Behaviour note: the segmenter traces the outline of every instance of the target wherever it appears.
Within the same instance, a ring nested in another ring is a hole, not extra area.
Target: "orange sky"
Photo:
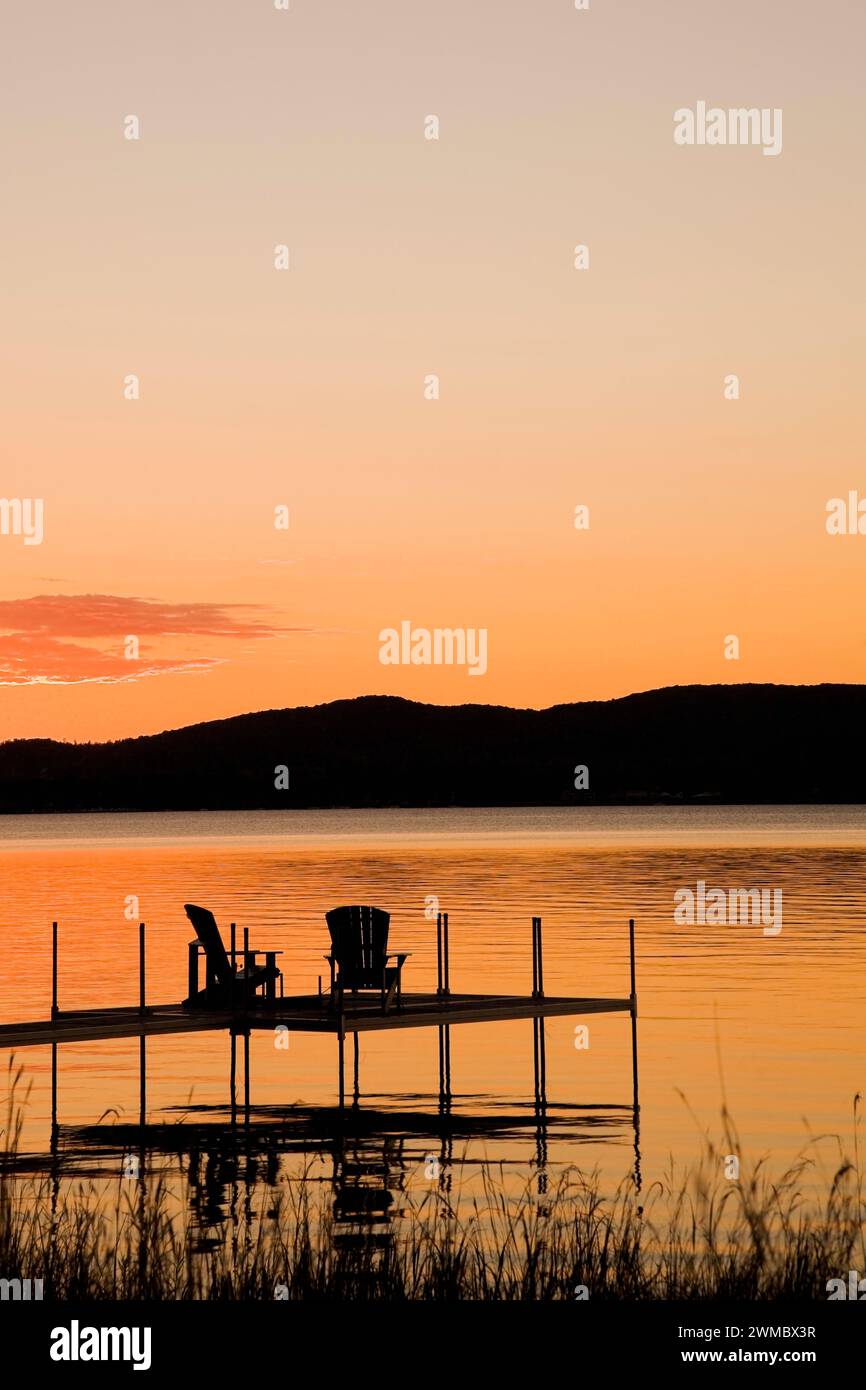
[[[558,4],[292,1],[290,12],[226,3],[142,6],[106,2],[16,14],[0,98],[5,143],[2,497],[45,499],[43,543],[0,534],[0,737],[108,738],[264,708],[384,691],[441,703],[476,701],[538,706],[690,681],[866,681],[862,608],[866,536],[828,536],[826,501],[866,487],[863,442],[863,7],[843,0],[752,3]],[[699,101],[783,109],[784,149],[677,147],[672,113]],[[382,666],[378,633],[406,619],[420,626],[488,629],[488,673],[474,680],[462,668]],[[590,246],[590,270],[573,269],[574,244]],[[590,531],[573,529],[576,504],[590,506]],[[724,399],[725,374],[739,374],[741,399]],[[423,399],[426,374],[439,374],[440,400]],[[141,399],[124,400],[126,374],[140,376]],[[724,638],[739,635],[741,660],[724,660]],[[291,269],[272,268],[278,243],[290,246]],[[128,113],[141,120],[140,140],[123,139]],[[125,636],[139,636],[139,661],[124,659]],[[440,117],[439,141],[423,138],[427,115]],[[277,505],[290,507],[289,530],[273,528]]]

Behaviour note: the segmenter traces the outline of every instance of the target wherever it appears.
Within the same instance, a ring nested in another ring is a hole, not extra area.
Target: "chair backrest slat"
[[[197,937],[205,949],[208,963],[217,980],[224,985],[229,985],[234,977],[234,973],[214,916],[209,910],[193,904],[185,904],[184,909],[195,930]]]
[[[331,910],[326,915],[334,955],[337,961],[344,986],[350,988],[379,988],[382,983],[382,971],[386,960],[390,914],[380,909],[369,906],[352,905]]]

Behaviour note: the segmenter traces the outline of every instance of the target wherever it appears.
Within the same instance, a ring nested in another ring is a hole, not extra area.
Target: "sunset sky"
[[[866,488],[864,453],[864,8],[859,1],[595,1],[582,13],[569,0],[293,1],[285,13],[266,0],[152,6],[95,0],[85,6],[22,7],[6,40],[0,89],[4,177],[1,497],[44,499],[44,541],[0,534],[0,737],[114,738],[254,710],[375,693],[536,707],[694,681],[866,681],[866,536],[828,536],[826,502]],[[783,110],[783,151],[770,159],[757,147],[677,147],[673,111],[699,102]],[[407,619],[417,626],[488,629],[488,673],[473,680],[464,668],[382,666],[378,633]],[[740,637],[740,661],[723,658],[726,635]],[[589,245],[590,269],[573,269],[577,243]],[[589,507],[590,530],[574,529],[576,505]],[[278,244],[289,246],[290,270],[273,268]],[[441,398],[425,400],[424,378],[436,373]],[[740,376],[740,400],[723,395],[729,373]],[[123,397],[128,375],[140,377],[140,400]],[[140,118],[140,139],[123,138],[128,115]],[[289,507],[288,530],[274,528],[276,507]],[[424,138],[429,115],[440,119],[439,140]],[[138,660],[123,654],[128,635],[139,638]]]

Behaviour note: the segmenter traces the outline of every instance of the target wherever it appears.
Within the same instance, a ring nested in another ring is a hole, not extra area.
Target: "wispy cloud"
[[[43,595],[30,598],[0,601],[0,685],[124,683],[152,676],[208,669],[229,659],[226,655],[168,655],[155,650],[156,643],[188,638],[229,641],[271,638],[304,629],[282,627],[262,617],[263,610],[254,605],[199,603],[166,603],[154,599],[105,595]],[[138,638],[138,659],[129,661],[125,654],[125,638]]]
[[[145,657],[134,662],[125,658],[121,651],[115,653],[43,636],[35,637],[24,634],[0,636],[0,685],[69,684],[92,683],[126,683],[150,676],[209,668],[220,663],[218,658],[175,661]]]

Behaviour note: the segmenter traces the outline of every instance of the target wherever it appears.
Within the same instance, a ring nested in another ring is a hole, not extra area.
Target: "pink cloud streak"
[[[95,594],[44,596],[0,601],[0,685],[123,683],[153,676],[209,669],[227,659],[216,657],[161,657],[141,654],[137,660],[125,659],[122,640],[128,636],[156,638],[263,639],[304,630],[281,627],[253,616],[261,611],[256,606],[190,602],[173,604],[150,599]]]

